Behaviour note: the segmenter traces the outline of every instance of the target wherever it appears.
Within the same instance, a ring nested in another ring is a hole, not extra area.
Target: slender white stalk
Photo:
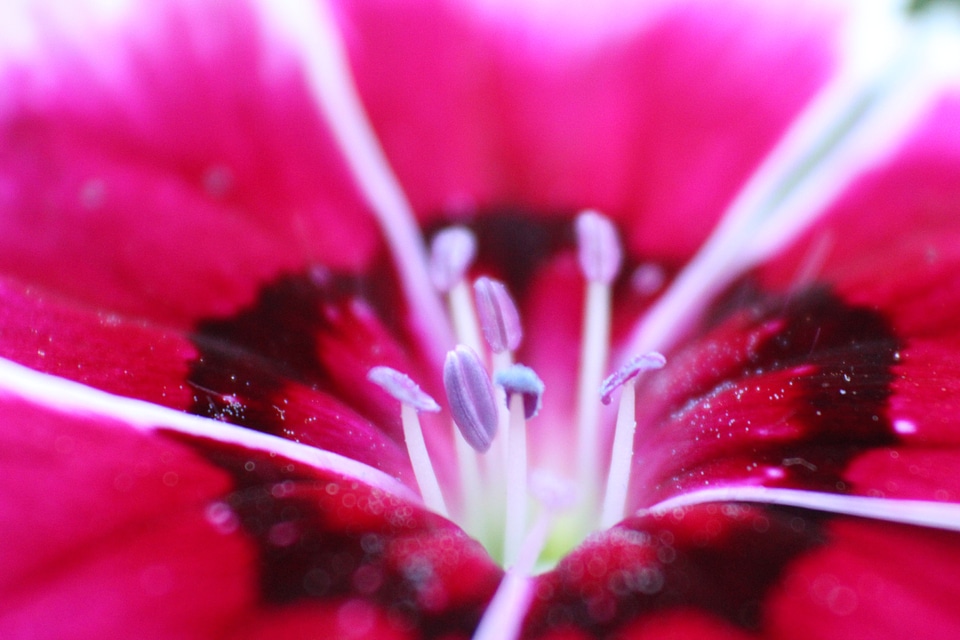
[[[610,528],[625,516],[630,474],[634,450],[634,439],[636,428],[635,405],[636,397],[635,387],[636,381],[634,377],[625,382],[622,386],[609,471],[600,524],[602,529]]]
[[[445,517],[449,516],[424,440],[418,414],[415,408],[405,403],[401,403],[401,414],[404,436],[415,476],[425,504],[434,511]]]
[[[509,457],[510,445],[510,412],[507,406],[507,398],[502,387],[495,385],[499,410],[499,426],[491,448],[486,457],[487,481],[488,490],[499,496],[504,509],[501,513],[505,516],[508,503],[507,486],[507,476],[510,463]],[[492,354],[493,366],[493,376],[498,371],[507,370],[513,363],[513,354],[509,350]]]
[[[687,506],[718,502],[745,502],[798,507],[818,511],[955,531],[960,531],[960,504],[944,502],[867,497],[780,488],[770,488],[758,486],[725,487],[695,491],[660,502],[645,510],[647,512],[660,513]]]
[[[594,281],[587,284],[577,395],[577,431],[578,477],[583,496],[596,495],[599,488],[599,442],[600,404],[598,394],[608,357],[610,335],[611,293],[609,284]]]
[[[708,241],[649,312],[631,336],[624,354],[667,349],[697,320],[707,304],[735,278],[793,240],[830,209],[829,205],[858,177],[888,158],[932,100],[946,73],[937,67],[946,60],[956,60],[956,38],[940,37],[937,21],[916,21],[909,32],[898,31],[909,23],[897,19],[883,52],[852,51],[845,66],[802,111],[727,210]]]
[[[12,399],[33,404],[44,409],[87,419],[101,419],[144,432],[167,430],[236,445],[253,450],[267,452],[322,470],[356,480],[406,500],[416,500],[416,495],[408,487],[380,470],[341,455],[239,426],[186,413],[144,401],[116,395],[63,378],[39,372],[0,357],[0,401]]]
[[[465,279],[452,287],[448,294],[448,305],[453,324],[457,342],[468,346],[481,356],[485,353],[475,306],[473,301],[471,288]]]
[[[482,503],[482,483],[478,454],[465,439],[456,425],[451,424],[457,458],[457,465],[462,494],[461,507],[462,522],[472,535],[481,536],[484,514],[476,506]],[[465,280],[461,280],[448,291],[448,305],[458,343],[467,345],[479,354],[483,354],[479,325],[470,287]]]
[[[324,115],[358,186],[380,225],[392,254],[405,293],[412,309],[415,328],[422,343],[439,361],[452,341],[450,328],[438,296],[429,279],[426,248],[411,208],[369,122],[355,85],[341,38],[330,9],[325,1],[287,0],[283,2],[265,2],[260,5],[266,15],[281,28],[300,51],[307,83],[315,102]]]
[[[507,476],[507,489],[504,550],[504,566],[511,567],[517,560],[526,525],[527,505],[527,471],[526,424],[523,394],[513,393],[509,400],[509,430]]]

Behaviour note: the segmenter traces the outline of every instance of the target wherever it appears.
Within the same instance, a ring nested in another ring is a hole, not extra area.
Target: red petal
[[[566,23],[560,9],[539,15],[505,3],[501,8],[444,1],[414,2],[402,0],[389,3],[344,2],[341,11],[359,87],[382,143],[416,209],[424,215],[509,204],[540,212],[596,207],[631,224],[627,243],[633,251],[685,258],[701,243],[723,208],[787,124],[837,63],[829,38],[840,24],[838,14],[794,6],[788,11],[748,2],[706,7],[697,1],[666,6],[630,5],[608,12],[594,7]],[[684,225],[666,224],[680,218]]]
[[[398,497],[334,473],[274,454],[170,430],[143,431],[99,414],[73,415],[22,400],[8,394],[3,395],[5,472],[0,480],[0,512],[5,522],[1,585],[0,628],[4,637],[43,634],[47,637],[168,636],[206,637],[256,629],[273,638],[272,624],[279,629],[336,629],[345,608],[370,624],[362,637],[375,637],[379,628],[400,637],[421,629],[467,635],[502,575],[479,546],[451,524]]]
[[[951,638],[960,624],[953,602],[960,593],[960,583],[951,569],[960,561],[960,534],[844,517],[832,517],[799,510],[726,504],[675,510],[666,515],[638,517],[588,542],[539,580],[537,598],[526,621],[526,638],[579,638],[582,632],[590,637],[773,638],[903,637],[915,629],[934,638]]]
[[[302,269],[318,257],[328,266],[357,268],[368,264],[380,246],[379,232],[356,198],[351,181],[303,83],[297,61],[286,45],[256,23],[257,15],[243,3],[222,5],[169,1],[140,6],[108,24],[57,25],[52,19],[39,21],[38,45],[25,59],[7,58],[0,69],[5,98],[0,119],[0,199],[5,214],[0,222],[0,269],[100,308],[182,326],[197,318],[229,312],[252,298],[259,284],[285,271]]]
[[[230,323],[207,324],[203,335],[189,338],[182,333],[110,313],[94,311],[32,288],[5,281],[0,290],[0,354],[21,364],[114,393],[256,429],[337,453],[411,479],[408,456],[399,441],[399,408],[364,381],[363,354],[351,356],[343,351],[351,344],[381,353],[383,361],[404,362],[402,351],[374,317],[345,313],[358,305],[347,302],[338,322],[324,334],[318,326],[322,293],[314,290],[313,307],[302,308],[303,298],[292,294],[275,305],[283,321],[251,323],[246,315]],[[323,346],[302,353],[298,347],[320,340]],[[296,368],[303,360],[313,365]]]

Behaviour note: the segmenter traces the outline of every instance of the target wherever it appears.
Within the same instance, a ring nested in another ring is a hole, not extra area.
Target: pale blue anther
[[[544,390],[544,384],[537,374],[529,367],[519,364],[514,364],[508,368],[497,372],[494,377],[496,383],[504,388],[507,395],[507,402],[509,407],[509,399],[512,394],[522,394],[524,403],[524,412],[526,420],[534,417],[539,411]]]

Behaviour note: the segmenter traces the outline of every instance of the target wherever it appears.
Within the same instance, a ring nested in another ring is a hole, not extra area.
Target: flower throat
[[[582,212],[576,219],[578,263],[587,285],[577,379],[576,440],[565,444],[577,452],[575,471],[568,474],[528,468],[527,422],[537,416],[545,386],[535,371],[513,360],[524,336],[515,302],[504,284],[483,275],[470,284],[467,277],[478,247],[473,233],[464,227],[450,227],[437,233],[431,245],[429,270],[432,283],[445,298],[458,345],[447,354],[443,370],[446,404],[452,418],[458,480],[457,491],[442,491],[425,445],[418,413],[440,411],[440,405],[402,372],[380,366],[372,368],[367,377],[400,402],[404,436],[414,473],[425,503],[436,512],[455,520],[505,566],[525,574],[549,567],[593,530],[611,527],[626,515],[635,425],[635,377],[643,371],[662,367],[666,361],[656,352],[633,358],[604,381],[609,351],[611,312],[611,284],[621,268],[622,252],[613,223],[595,211]],[[601,451],[601,403],[606,405],[619,390],[620,401],[611,451]]]

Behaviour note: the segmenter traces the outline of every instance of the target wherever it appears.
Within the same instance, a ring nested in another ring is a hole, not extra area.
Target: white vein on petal
[[[397,479],[379,470],[341,455],[249,429],[189,414],[143,401],[115,395],[66,379],[38,372],[0,357],[0,397],[19,398],[54,411],[80,417],[104,418],[122,423],[142,432],[151,432],[163,429],[275,454],[320,470],[338,474],[412,502],[421,503],[420,497]]]
[[[746,270],[761,262],[805,231],[853,181],[889,157],[931,103],[935,93],[955,78],[956,66],[941,61],[957,45],[956,24],[930,18],[911,24],[901,20],[902,1],[888,0],[884,2],[855,2],[840,40],[841,66],[837,73],[800,114],[727,209],[709,239],[634,330],[620,354],[669,349],[719,292]],[[952,30],[952,38],[941,33]]]
[[[440,300],[430,281],[426,248],[413,212],[368,120],[352,77],[346,53],[330,9],[324,1],[298,0],[271,2],[265,0],[258,4],[265,18],[278,28],[298,50],[315,103],[326,118],[360,190],[366,199],[383,231],[395,261],[421,341],[440,360],[454,339]]]
[[[92,33],[119,23],[128,17],[135,8],[132,0],[3,0],[0,4],[0,61],[17,60],[29,60],[35,57],[44,45],[44,39],[49,31],[55,32],[58,38],[74,40],[78,42],[89,41]]]
[[[835,514],[846,515],[882,521],[955,531],[960,531],[960,504],[955,503],[919,500],[894,499],[818,492],[783,488],[771,488],[755,486],[722,487],[693,491],[658,503],[636,513],[641,516],[646,513],[661,514],[682,507],[721,502],[744,502],[796,507]]]

